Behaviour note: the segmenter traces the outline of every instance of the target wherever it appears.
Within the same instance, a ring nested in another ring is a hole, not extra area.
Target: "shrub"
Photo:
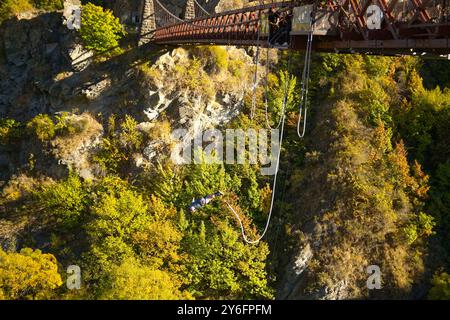
[[[27,128],[31,134],[38,138],[42,142],[50,140],[54,138],[56,131],[56,127],[54,123],[51,118],[47,115],[39,114],[27,124]]]
[[[16,300],[31,299],[48,299],[52,296],[52,291],[56,289],[62,285],[62,280],[58,270],[58,265],[55,257],[51,254],[45,254],[38,250],[34,250],[27,248],[22,249],[19,253],[6,253],[0,247],[0,299]]]
[[[15,141],[20,138],[21,134],[21,124],[17,121],[13,119],[0,119],[0,144],[2,144],[6,145],[11,143]]]
[[[22,12],[33,10],[33,7],[31,3],[27,0],[3,0],[0,4],[0,23],[14,15],[18,14]]]
[[[213,97],[215,94],[215,89],[213,84],[211,80],[207,75],[202,68],[202,64],[198,58],[194,57],[194,59],[187,64],[179,64],[175,66],[175,70],[176,78],[179,82],[181,88],[186,89],[190,89],[188,90],[195,94],[200,94],[209,97]]]
[[[243,61],[239,60],[231,60],[228,65],[228,68],[232,75],[237,78],[241,78],[245,76],[246,71],[245,68],[245,64]]]
[[[441,275],[436,274],[433,278],[432,282],[433,286],[429,293],[428,298],[432,300],[449,300],[450,298],[450,275],[444,272],[445,273],[439,274]]]
[[[64,8],[64,1],[62,0],[33,0],[34,6],[39,9],[47,10],[49,11],[60,10]]]
[[[86,186],[75,173],[71,173],[66,181],[61,182],[45,186],[35,194],[41,205],[46,208],[46,211],[55,215],[58,221],[69,227],[78,222],[82,214],[85,210],[89,200],[88,195],[88,190]]]
[[[83,6],[81,21],[82,26],[80,30],[80,35],[84,42],[87,49],[102,52],[119,46],[119,41],[126,34],[118,18],[116,18],[110,10],[105,10],[101,7],[88,3]]]
[[[125,119],[120,126],[120,131],[116,129],[116,121],[114,116],[109,117],[108,130],[108,135],[103,140],[101,148],[98,153],[94,155],[93,160],[99,164],[105,170],[112,173],[118,173],[121,166],[124,165],[129,158],[130,153],[140,148],[143,143],[143,134],[137,130],[137,121],[127,114]]]
[[[127,114],[125,118],[121,125],[121,132],[119,137],[120,141],[126,148],[131,150],[135,150],[140,148],[143,142],[143,137],[141,133],[137,129],[138,122],[132,117]]]
[[[206,68],[211,71],[215,72],[219,72],[223,70],[227,70],[229,62],[228,54],[227,50],[223,47],[219,46],[199,46],[194,49],[194,56],[206,64]]]
[[[81,125],[77,125],[69,116],[68,113],[62,113],[61,115],[57,115],[56,117],[56,121],[55,130],[59,133],[64,136],[68,136],[81,132],[83,128],[82,127]]]

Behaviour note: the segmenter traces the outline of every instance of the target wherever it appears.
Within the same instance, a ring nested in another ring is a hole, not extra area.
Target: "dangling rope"
[[[263,232],[260,237],[256,240],[251,240],[247,237],[243,223],[243,222],[237,213],[230,204],[226,200],[225,202],[229,208],[235,215],[240,225],[241,231],[242,236],[245,242],[249,244],[258,244],[266,235],[269,228],[272,216],[275,199],[276,188],[277,184],[279,169],[280,159],[284,133],[285,127],[285,114],[282,115],[281,135],[279,143],[279,148],[277,157],[276,168],[273,185],[272,192],[271,203],[270,207],[267,221]]]
[[[242,236],[245,242],[249,244],[257,244],[264,238],[268,231],[270,225],[274,207],[277,183],[280,164],[280,160],[282,147],[285,128],[285,123],[286,115],[285,113],[288,99],[290,78],[289,75],[292,55],[290,51],[289,55],[287,69],[288,67],[287,79],[285,79],[284,96],[282,105],[281,116],[279,123],[275,129],[279,129],[281,125],[281,134],[279,142],[279,148],[276,161],[276,166],[273,185],[272,190],[271,202],[267,220],[264,230],[259,238],[255,240],[250,240],[247,236],[245,232],[244,224],[239,215],[228,202],[225,201],[228,207],[233,213],[237,219],[240,225],[241,231]],[[269,61],[269,47],[266,54],[266,95],[265,99],[266,105],[266,120],[269,127],[273,130],[275,130],[270,126],[270,122],[268,118],[267,99],[268,85]],[[258,35],[258,43],[259,41],[259,33]],[[257,53],[257,54],[259,58],[259,54]]]
[[[299,110],[299,119],[297,125],[297,133],[300,138],[304,138],[306,131],[307,122],[308,106],[309,83],[312,55],[313,42],[315,19],[315,10],[313,10],[311,21],[311,30],[308,34],[306,50],[305,55],[305,60],[303,72],[302,77],[302,83],[301,96]],[[300,132],[302,119],[303,117],[303,127],[302,132]]]

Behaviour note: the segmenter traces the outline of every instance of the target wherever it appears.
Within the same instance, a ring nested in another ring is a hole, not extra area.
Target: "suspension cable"
[[[165,6],[161,4],[159,0],[154,0],[159,6],[162,10],[166,12],[166,14],[167,14],[174,19],[180,22],[185,23],[186,21],[178,17],[170,12]]]
[[[193,0],[195,4],[199,7],[199,9],[205,13],[205,14],[209,16],[211,14],[199,4],[197,0]]]

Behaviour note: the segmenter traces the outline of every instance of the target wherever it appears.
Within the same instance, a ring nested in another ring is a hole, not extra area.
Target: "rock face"
[[[188,129],[192,134],[196,130],[203,130],[222,126],[238,115],[243,103],[244,93],[244,88],[250,84],[246,84],[238,90],[225,93],[216,92],[214,97],[205,97],[204,95],[192,93],[189,89],[181,89],[176,85],[176,81],[170,81],[174,74],[176,66],[185,64],[190,59],[189,54],[185,49],[176,49],[171,52],[164,54],[155,62],[154,66],[160,73],[160,78],[165,80],[150,81],[150,83],[145,83],[143,90],[145,98],[144,112],[149,121],[154,121],[165,111],[175,122],[175,129],[182,128]],[[242,59],[251,65],[251,59],[243,50],[229,49],[229,55],[242,55]]]
[[[79,128],[77,133],[71,136],[63,137],[59,137],[52,141],[52,152],[59,165],[65,166],[78,173],[83,179],[93,179],[100,170],[97,166],[91,163],[90,158],[100,144],[103,134],[103,127],[93,117],[88,114],[83,114],[79,116],[75,115],[68,116],[68,120],[76,127]]]
[[[308,263],[311,259],[313,255],[310,245],[306,244],[299,252],[289,265],[282,281],[283,285],[279,290],[278,294],[280,299],[293,299],[300,288],[303,284],[303,279],[302,275],[307,271]]]
[[[172,125],[172,129],[183,128],[188,130],[192,137],[197,130],[220,126],[228,122],[239,113],[243,101],[244,91],[250,84],[245,83],[225,92],[217,91],[210,98],[180,86],[181,79],[174,78],[177,65],[185,63],[191,58],[186,50],[178,49],[159,55],[152,64],[162,75],[160,81],[143,81],[139,67],[139,60],[149,61],[147,51],[153,48],[137,49],[107,61],[93,63],[91,59],[92,53],[84,50],[75,31],[68,29],[63,23],[62,13],[51,13],[35,17],[28,20],[9,20],[0,27],[0,45],[4,47],[4,63],[0,62],[0,116],[26,122],[41,113],[53,115],[62,112],[78,115],[85,113],[102,120],[104,125],[111,114],[120,117],[130,115],[139,122],[139,127],[147,128],[160,121],[162,112],[166,114]],[[73,147],[73,153],[62,153],[58,151],[60,145],[53,145],[54,150],[40,150],[41,146],[35,146],[29,141],[22,144],[21,150],[16,154],[0,148],[0,166],[2,170],[1,179],[5,181],[20,168],[28,166],[31,155],[38,160],[37,167],[55,178],[63,176],[71,168],[89,178],[97,172],[87,161],[87,154],[92,152],[101,139],[101,128],[97,128],[94,133]],[[135,155],[137,166],[142,165],[142,158],[150,161],[161,148],[160,142],[151,141],[142,155]],[[228,48],[229,54],[249,65],[253,62],[243,49]]]
[[[0,70],[0,116],[10,116],[20,120],[32,117],[39,113],[49,112],[50,107],[49,92],[55,81],[54,77],[62,73],[85,68],[89,62],[90,53],[86,53],[78,42],[75,32],[68,30],[62,23],[62,17],[60,13],[48,13],[39,16],[21,20],[13,19],[5,22],[0,28],[0,46],[4,48],[4,58],[5,62]],[[75,62],[85,61],[74,68]]]

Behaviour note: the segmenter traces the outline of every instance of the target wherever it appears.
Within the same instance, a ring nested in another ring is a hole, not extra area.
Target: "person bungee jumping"
[[[215,193],[196,200],[194,199],[193,201],[189,207],[189,211],[192,213],[196,211],[198,209],[200,209],[208,204],[214,199],[217,197],[223,196],[223,192],[219,191]]]

